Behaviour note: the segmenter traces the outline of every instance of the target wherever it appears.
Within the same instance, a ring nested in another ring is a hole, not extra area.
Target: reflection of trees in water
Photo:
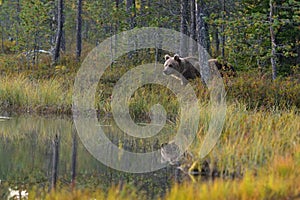
[[[58,182],[63,185],[70,185],[72,178],[72,171],[76,178],[76,186],[81,186],[109,188],[110,186],[122,183],[127,184],[131,184],[139,190],[144,190],[146,194],[150,197],[164,194],[167,188],[170,188],[174,172],[174,167],[168,167],[154,172],[143,174],[131,174],[117,171],[107,167],[102,164],[90,155],[78,139],[77,154],[74,154],[76,150],[74,147],[74,129],[71,118],[61,117],[51,117],[19,116],[1,123],[0,130],[0,176],[3,182],[7,182],[12,186],[19,186],[24,184],[29,187],[35,185],[48,188],[51,182],[53,149],[52,142],[56,134],[59,136]],[[112,124],[102,127],[110,140],[116,145],[123,148],[128,151],[137,152],[150,152],[160,149],[160,144],[168,140],[167,132],[171,132],[172,126],[165,128],[163,133],[158,134],[154,139],[146,139],[146,140],[134,138],[124,133],[108,120],[102,123]],[[76,169],[74,173],[74,160],[74,156],[77,156]]]

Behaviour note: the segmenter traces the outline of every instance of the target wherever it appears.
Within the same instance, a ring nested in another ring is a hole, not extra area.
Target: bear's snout
[[[169,68],[170,67],[165,67],[163,71],[163,74],[166,75],[170,75],[171,71]]]

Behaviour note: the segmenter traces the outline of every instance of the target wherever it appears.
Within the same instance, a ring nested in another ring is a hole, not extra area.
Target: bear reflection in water
[[[192,153],[188,152],[189,151],[182,152],[177,144],[173,141],[170,141],[172,142],[162,144],[161,147],[161,162],[164,163],[169,163],[167,164],[178,166],[176,167],[186,173],[189,172],[191,166],[193,166],[195,168],[197,167],[193,165],[193,157]],[[196,173],[196,172],[198,169],[194,169],[192,173]]]
[[[177,144],[173,141],[170,141],[172,142],[162,144],[161,147],[161,162],[163,163],[167,163],[174,166],[185,174],[189,175],[189,177],[193,180],[191,181],[195,181],[194,177],[196,176],[207,177],[211,175],[211,169],[210,171],[209,161],[205,159],[204,160],[200,160],[194,157],[192,153],[188,151],[182,152]]]

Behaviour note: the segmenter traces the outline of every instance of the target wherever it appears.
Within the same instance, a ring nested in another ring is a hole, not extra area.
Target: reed
[[[31,112],[31,111],[38,112],[44,112],[60,113],[69,112],[71,107],[72,91],[69,87],[66,88],[63,81],[59,79],[54,78],[49,80],[33,80],[21,74],[21,75],[14,76],[8,75],[0,78],[0,107],[3,109],[8,109],[16,111]]]
[[[175,184],[171,189],[164,199],[168,200],[179,199],[241,199],[245,200],[256,199],[298,199],[300,194],[299,158],[292,156],[275,156],[272,162],[271,162],[264,167],[256,171],[250,170],[245,173],[243,178],[231,180],[217,179],[213,181],[199,182],[194,184],[186,183],[181,185]],[[298,151],[298,157],[299,155],[299,149]],[[285,173],[290,172],[292,173]]]
[[[196,183],[186,182],[182,184],[174,184],[164,197],[157,197],[157,199],[166,200],[173,200],[182,199],[191,200],[195,199],[204,200],[209,199],[213,200],[226,199],[230,200],[239,199],[245,200],[260,199],[297,199],[300,195],[300,164],[299,155],[300,151],[298,151],[298,159],[294,156],[276,156],[271,163],[264,168],[255,172],[251,170],[247,171],[242,179],[238,179],[228,180],[220,179],[205,181],[200,181]],[[120,186],[113,186],[106,191],[99,189],[79,189],[72,191],[67,188],[61,188],[50,193],[40,190],[35,189],[29,192],[29,199],[60,199],[67,200],[80,199],[84,200],[91,199],[118,199],[122,200],[135,199],[148,199],[142,192],[137,192],[135,188],[127,186]],[[282,168],[288,171],[292,171],[294,173],[282,173]],[[271,166],[271,171],[269,170]]]

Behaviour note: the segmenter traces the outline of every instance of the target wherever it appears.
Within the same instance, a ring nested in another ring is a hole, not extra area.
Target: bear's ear
[[[165,60],[165,61],[169,59],[171,56],[169,56],[168,54],[164,56]]]
[[[180,62],[180,58],[178,54],[175,54],[174,56],[174,60],[178,62]]]

